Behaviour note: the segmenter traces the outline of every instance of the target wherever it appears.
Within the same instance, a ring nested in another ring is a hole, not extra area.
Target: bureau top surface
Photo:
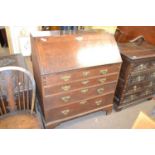
[[[54,73],[76,69],[77,69],[102,65],[115,63],[119,63],[122,61],[121,58],[119,50],[114,38],[113,35],[110,34],[103,31],[96,31],[84,32],[86,31],[67,34],[62,33],[62,31],[54,31],[52,32],[39,32],[38,36],[37,33],[31,35],[31,37],[33,41],[33,52],[35,52],[40,66],[41,74],[47,74]]]
[[[129,58],[129,59],[136,60],[136,59],[149,58],[155,57],[155,46],[146,42],[146,41],[141,42],[143,43],[137,44],[136,42],[122,43],[118,43],[118,44],[121,54]]]

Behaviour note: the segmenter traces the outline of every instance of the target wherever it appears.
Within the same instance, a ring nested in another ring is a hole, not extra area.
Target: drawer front
[[[149,72],[144,74],[140,74],[136,76],[130,76],[129,78],[128,85],[132,85],[138,83],[149,81],[155,81],[155,71],[153,72]]]
[[[53,121],[69,117],[82,113],[87,112],[87,111],[95,109],[100,108],[113,103],[113,98],[114,94],[108,94],[101,97],[97,97],[92,99],[86,100],[85,100],[68,105],[66,105],[62,107],[51,109],[45,111],[45,118],[47,122]]]
[[[78,80],[83,80],[88,78],[95,77],[103,75],[106,75],[112,73],[118,73],[120,69],[120,64],[115,64],[111,65],[102,66],[91,68],[79,70],[70,71],[66,72],[49,75],[43,76],[42,80],[43,82],[44,87],[45,85],[48,86],[48,85],[52,86],[60,84],[62,84]]]
[[[116,83],[114,83],[116,82],[112,83],[101,85],[90,87],[85,88],[77,90],[67,93],[62,93],[58,95],[46,96],[44,100],[45,101],[44,104],[45,108],[48,107],[48,108],[51,107],[56,107],[61,106],[67,104],[68,104],[89,98],[95,97],[96,96],[103,95],[109,92],[113,92],[115,91]]]
[[[134,63],[132,67],[132,69],[133,73],[146,70],[148,69],[149,66],[150,68],[150,63],[148,62],[142,62],[140,63]]]
[[[128,95],[138,92],[143,91],[145,89],[153,89],[155,86],[155,81],[148,81],[138,84],[133,85],[128,87],[125,94]]]
[[[71,83],[67,83],[62,85],[50,86],[45,86],[44,89],[46,95],[50,95],[55,94],[62,92],[63,93],[77,89],[91,86],[101,84],[105,84],[111,82],[116,82],[117,80],[118,74],[112,74],[114,75],[101,76],[97,78],[93,79],[95,78],[91,79],[85,79],[81,81]]]
[[[132,76],[129,78],[128,85],[136,84],[137,83],[142,82],[147,80],[148,76],[149,75],[140,75],[136,76]]]
[[[134,63],[132,66],[132,74],[136,74],[138,72],[143,72],[149,69],[150,70],[154,69],[155,67],[155,60],[151,61],[147,61],[138,63]]]
[[[149,89],[150,88],[146,89],[140,92],[132,94],[133,95],[126,95],[122,101],[122,105],[123,104],[129,103],[135,101],[139,99],[143,99],[141,98],[149,96],[155,93],[155,90],[151,88]]]

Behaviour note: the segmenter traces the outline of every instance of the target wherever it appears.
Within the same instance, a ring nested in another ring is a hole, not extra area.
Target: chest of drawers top
[[[107,33],[103,31],[95,31],[85,32],[85,31],[67,34],[63,33],[63,31],[54,31],[52,32],[40,32],[36,35],[37,34],[32,34],[32,37],[31,37],[33,45],[34,50],[36,53],[36,59],[38,59],[39,68],[40,72],[41,75],[45,75],[50,74],[63,72],[78,69],[103,65],[111,64],[116,63],[120,63],[121,61],[120,53],[114,38],[112,34]]]
[[[144,40],[140,42],[135,42],[137,41],[133,42],[123,43],[118,43],[119,48],[122,56],[125,56],[123,57],[127,58],[132,61],[133,60],[137,60],[150,58],[155,57],[155,46],[149,43]]]

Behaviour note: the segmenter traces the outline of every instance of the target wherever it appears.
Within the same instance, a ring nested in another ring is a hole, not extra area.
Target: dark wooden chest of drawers
[[[34,75],[36,80],[39,93],[41,100],[41,105],[44,117],[45,123],[46,128],[52,128],[64,121],[71,119],[93,112],[100,110],[105,110],[107,113],[112,111],[113,102],[114,94],[116,86],[121,65],[121,57],[116,43],[113,36],[107,33],[99,31],[83,32],[79,32],[68,34],[64,34],[63,31],[56,31],[52,32],[40,32],[40,34],[31,34],[32,52],[32,56]]]
[[[123,62],[116,91],[115,96],[115,105],[116,109],[120,110],[121,109],[137,103],[146,99],[148,99],[152,97],[152,96],[155,92],[155,46],[148,43],[141,37],[135,40],[135,41],[127,43],[119,43],[118,45],[120,49]]]

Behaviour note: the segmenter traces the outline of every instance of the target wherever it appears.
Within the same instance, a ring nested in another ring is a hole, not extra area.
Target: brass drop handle
[[[104,70],[100,70],[100,74],[103,75],[108,73],[108,70],[106,69],[102,69]]]
[[[95,102],[97,106],[101,105],[102,101],[103,100],[99,100]]]
[[[153,72],[152,76],[155,77],[155,72]]]
[[[84,86],[85,85],[89,83],[89,80],[86,80],[81,82]]]
[[[70,90],[71,86],[69,85],[64,85],[66,86],[62,86],[61,89],[65,91],[66,91]]]
[[[141,76],[138,76],[138,81],[141,81],[142,80]]]
[[[83,105],[87,103],[87,101],[81,101],[79,102],[81,106],[82,105]]]
[[[87,77],[90,73],[90,71],[85,71],[82,73],[84,77]]]
[[[149,85],[152,86],[153,86],[153,83],[151,81]]]
[[[106,80],[106,78],[102,78],[98,80],[102,85]]]
[[[61,79],[65,81],[65,82],[69,80],[71,77],[70,75],[64,75],[66,76],[62,76]]]
[[[97,91],[98,94],[102,94],[104,92],[104,88],[98,88]]]
[[[67,114],[71,111],[68,109],[61,111],[62,114],[67,115],[69,115]]]
[[[69,101],[71,97],[69,96],[65,96],[61,98],[64,102],[68,102]]]
[[[138,86],[134,86],[133,88],[135,92],[137,88],[137,87]]]
[[[88,88],[84,89],[83,90],[82,88],[81,93],[84,94],[88,92]]]

